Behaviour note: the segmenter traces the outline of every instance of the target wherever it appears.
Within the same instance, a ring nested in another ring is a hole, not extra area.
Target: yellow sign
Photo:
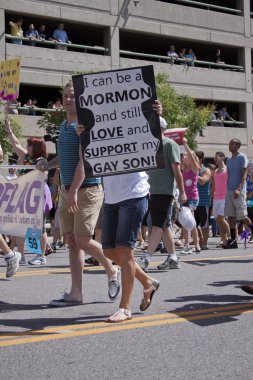
[[[4,100],[8,100],[15,99],[18,97],[19,93],[20,71],[20,58],[17,58],[13,59],[4,61],[0,61],[0,98]]]

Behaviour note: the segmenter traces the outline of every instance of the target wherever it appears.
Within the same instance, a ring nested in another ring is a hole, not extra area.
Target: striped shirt
[[[199,202],[198,206],[206,206],[210,207],[211,206],[210,189],[210,181],[209,181],[203,185],[199,184],[197,185],[199,194]],[[203,166],[202,166],[201,170],[200,168],[199,176],[202,176],[203,171],[207,168]]]
[[[61,183],[64,185],[71,185],[73,181],[75,173],[79,160],[79,138],[76,132],[76,128],[77,122],[72,122],[67,128],[67,121],[65,120],[60,126],[59,139],[58,137],[57,146],[58,155],[60,166],[60,173]],[[83,184],[101,184],[101,178],[97,178],[92,178],[84,179]]]

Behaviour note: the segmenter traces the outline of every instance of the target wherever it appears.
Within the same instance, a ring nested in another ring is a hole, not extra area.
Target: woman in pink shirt
[[[187,144],[187,140],[185,137],[183,141],[186,153],[183,158],[183,171],[182,171],[184,183],[185,192],[187,197],[187,206],[189,207],[193,214],[198,205],[199,201],[199,196],[197,187],[198,177],[198,173],[200,168],[199,161],[195,153],[191,151]],[[189,231],[183,228],[183,235],[185,239],[185,248],[179,253],[184,254],[189,254],[193,253],[193,252],[189,245]],[[196,226],[191,232],[195,246],[195,252],[199,253],[201,252],[198,235]]]
[[[225,204],[225,200],[227,189],[227,181],[228,179],[227,168],[225,164],[225,154],[222,152],[216,152],[214,159],[216,164],[218,168],[215,170],[213,180],[211,191],[211,196],[213,199],[213,215],[219,227],[220,234],[221,238],[221,241],[217,247],[220,246],[229,239],[230,235],[230,231],[229,226],[225,218],[224,214]]]

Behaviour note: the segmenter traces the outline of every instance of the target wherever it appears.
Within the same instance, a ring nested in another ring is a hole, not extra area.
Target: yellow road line
[[[73,331],[65,333],[53,335],[52,334],[43,336],[30,337],[13,340],[8,340],[0,342],[0,347],[12,346],[16,345],[29,344],[37,342],[42,342],[54,340],[70,338],[82,336],[93,335],[118,331],[122,331],[135,329],[149,327],[154,327],[174,324],[208,319],[211,318],[227,317],[245,314],[253,312],[253,310],[247,309],[237,310],[221,312],[214,313],[194,316],[189,316],[186,318],[179,317],[175,318],[169,318],[158,320],[154,320],[143,322],[136,323],[136,318],[133,323],[117,324],[101,324],[102,327],[95,329],[87,329],[83,331]],[[66,330],[66,326],[65,326],[63,331]]]
[[[157,320],[165,318],[172,318],[180,316],[182,317],[207,313],[207,314],[219,312],[223,311],[236,310],[244,309],[245,307],[249,308],[253,308],[253,303],[243,303],[239,304],[229,305],[224,306],[214,307],[184,311],[173,313],[168,312],[168,313],[145,316],[136,317],[126,323],[132,323],[137,321],[140,322],[144,322],[148,320]],[[108,323],[100,321],[101,322],[91,322],[80,324],[68,325],[49,328],[41,330],[30,330],[22,332],[16,332],[4,334],[0,334],[0,339],[3,339],[15,337],[31,335],[36,335],[40,334],[44,335],[48,333],[52,333],[57,332],[64,330],[70,330],[85,329],[97,327],[105,325],[108,326]]]
[[[40,269],[38,270],[32,269],[29,271],[20,271],[16,273],[15,277],[21,277],[39,275],[60,274],[64,274],[70,272],[69,268],[59,268],[55,267],[55,269]],[[232,256],[217,257],[205,258],[198,258],[200,257],[189,259],[180,259],[180,262],[186,262],[216,261],[225,260],[236,259],[240,259],[253,257],[253,254],[247,255],[242,254],[244,255]],[[104,268],[101,266],[97,266],[95,267],[84,267],[84,274],[87,270],[87,272],[98,271],[104,271]],[[150,267],[150,268],[154,268],[162,262],[151,262]],[[4,273],[2,273],[1,275],[0,273],[0,278],[4,278],[6,277]]]

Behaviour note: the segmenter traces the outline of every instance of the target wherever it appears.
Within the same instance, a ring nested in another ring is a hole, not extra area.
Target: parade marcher
[[[8,136],[10,142],[14,151],[17,155],[20,164],[29,166],[30,165],[35,165],[38,158],[41,157],[47,158],[47,154],[45,141],[41,138],[33,137],[27,139],[27,147],[25,148],[21,145],[19,141],[13,132],[11,128],[10,122],[10,118],[8,113],[8,109],[6,109],[5,126],[5,131]],[[41,265],[46,264],[45,252],[47,243],[47,236],[45,228],[45,214],[42,221],[44,221],[41,239],[41,246],[42,254],[35,257],[34,259],[30,260],[29,264],[36,265]],[[24,249],[25,237],[16,237],[16,241],[18,246],[18,250],[21,252],[22,256],[20,263],[20,265],[26,264],[26,260],[24,254]],[[45,183],[45,197],[48,202],[44,204],[45,211],[47,207],[50,209],[50,202],[48,199],[47,185]],[[20,175],[27,173],[30,169],[20,169],[17,174]]]
[[[198,228],[200,243],[201,250],[208,250],[207,243],[209,235],[209,223],[211,202],[210,191],[211,170],[204,166],[204,152],[200,151],[196,151],[196,155],[200,162],[200,169],[198,179],[198,184],[199,202],[197,207],[195,211],[195,217]]]
[[[187,206],[193,214],[196,209],[198,205],[199,201],[199,197],[197,185],[199,168],[200,166],[198,158],[194,152],[190,149],[187,143],[187,139],[183,137],[183,142],[185,150],[185,153],[183,157],[182,168],[182,172],[184,184],[184,188],[186,193],[187,199]],[[185,245],[184,249],[179,253],[186,255],[193,253],[189,243],[189,231],[183,227],[183,235],[185,239]],[[197,228],[196,227],[191,230],[193,240],[195,247],[195,253],[200,253],[201,249],[199,243]]]
[[[225,218],[224,214],[225,204],[225,200],[227,188],[227,178],[228,180],[227,168],[225,164],[225,154],[222,152],[216,152],[215,155],[214,160],[217,166],[217,168],[214,173],[211,191],[211,197],[213,197],[213,215],[218,224],[221,238],[221,241],[218,246],[222,245],[224,241],[226,242],[230,235],[229,226]]]
[[[4,254],[4,256],[6,263],[7,266],[6,277],[10,277],[14,276],[16,272],[17,272],[19,267],[19,263],[21,259],[21,253],[17,252],[18,251],[13,251],[9,248],[7,244],[3,238],[1,234],[0,236],[0,249]]]
[[[225,203],[225,216],[227,216],[230,229],[230,239],[227,241],[225,241],[222,247],[226,249],[229,248],[238,248],[236,237],[236,224],[237,220],[239,220],[250,229],[252,234],[253,229],[253,225],[247,214],[246,191],[246,184],[247,172],[248,160],[245,154],[239,152],[241,145],[241,141],[235,138],[230,140],[229,145],[229,150],[233,156],[227,159],[228,179],[227,189]]]
[[[144,172],[136,172],[109,176],[104,178],[105,201],[104,208],[102,228],[102,245],[106,256],[121,267],[122,277],[122,296],[118,310],[105,321],[113,323],[123,322],[132,318],[130,307],[131,297],[135,278],[142,283],[144,294],[140,306],[141,311],[146,310],[151,304],[154,293],[158,290],[160,284],[158,280],[154,279],[146,274],[135,261],[133,251],[143,219],[148,208],[148,198],[149,190],[148,175]],[[85,174],[83,164],[78,167],[79,171],[76,176],[80,183]],[[153,105],[153,110],[161,115],[162,108],[160,102],[156,101]],[[76,200],[73,196],[71,208],[75,211],[77,206]],[[77,128],[78,133],[82,132],[85,127],[81,126]],[[80,158],[83,154],[80,150]],[[79,185],[77,180],[76,186]]]
[[[186,202],[187,198],[185,193],[182,175],[180,169],[180,152],[179,147],[176,142],[166,137],[162,133],[162,138],[165,161],[166,168],[148,171],[150,187],[150,201],[149,206],[152,223],[152,229],[149,238],[147,253],[142,257],[136,260],[143,270],[147,270],[150,262],[151,257],[155,252],[157,246],[162,237],[168,256],[163,264],[157,266],[161,270],[174,269],[179,269],[180,267],[177,256],[175,252],[175,246],[171,223],[172,209],[175,193],[175,185],[177,184],[179,191],[179,202],[182,203]],[[167,126],[166,120],[160,117],[160,125],[163,133]]]
[[[61,124],[57,144],[57,148],[58,156],[49,162],[42,159],[37,164],[38,169],[47,170],[60,167],[61,188],[58,206],[59,219],[61,234],[65,234],[69,248],[69,254],[71,277],[72,282],[69,294],[65,292],[62,298],[50,301],[50,305],[56,307],[73,306],[83,304],[82,279],[83,275],[84,255],[83,251],[87,251],[106,268],[108,279],[108,291],[110,299],[114,300],[120,292],[120,271],[104,256],[101,245],[92,238],[98,217],[102,204],[104,195],[101,183],[101,178],[96,178],[86,179],[76,186],[79,181],[77,169],[82,166],[82,162],[79,158],[79,138],[76,132],[77,119],[75,99],[73,85],[72,81],[68,81],[63,93],[63,106],[66,112],[66,120]],[[72,208],[73,201],[74,196],[76,208]]]

